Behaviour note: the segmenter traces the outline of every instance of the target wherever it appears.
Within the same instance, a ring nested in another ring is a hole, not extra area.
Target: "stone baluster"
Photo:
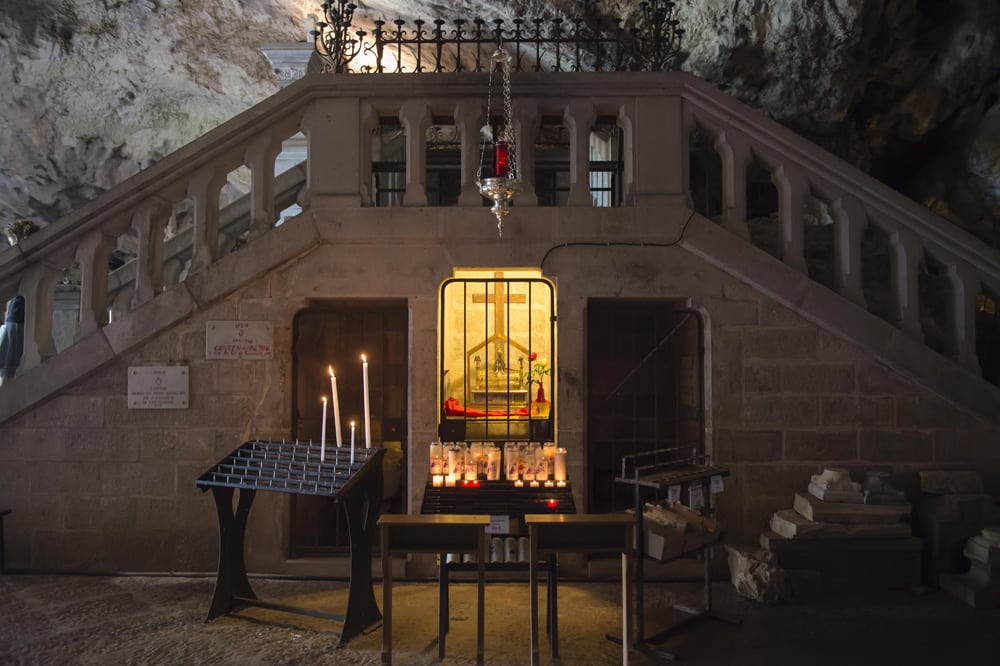
[[[621,185],[622,206],[634,206],[636,202],[636,166],[638,146],[636,141],[635,124],[635,109],[632,103],[621,104],[617,115],[618,122],[622,129],[623,155]]]
[[[483,201],[478,189],[476,175],[480,165],[480,129],[485,122],[482,106],[476,101],[462,101],[456,104],[454,115],[455,123],[461,137],[461,191],[458,198],[458,206],[481,206]]]
[[[74,337],[77,342],[94,332],[102,325],[108,322],[107,308],[108,298],[108,271],[110,257],[117,244],[117,238],[100,229],[87,234],[77,246],[76,261],[80,267],[81,288],[79,317]]]
[[[270,135],[262,134],[254,139],[248,146],[244,158],[244,165],[251,170],[251,192],[250,223],[248,240],[253,240],[263,235],[273,226],[277,219],[277,213],[275,209],[275,161],[281,150],[281,142],[275,143]]]
[[[683,116],[684,110],[682,98],[676,95],[658,95],[654,96],[641,96],[636,99],[634,126],[641,135],[634,147],[635,189],[635,204],[644,207],[675,206],[687,206],[688,196],[684,188],[684,174],[688,167],[689,156],[685,150],[684,123]]]
[[[534,186],[535,176],[535,146],[538,133],[540,131],[541,119],[537,103],[533,100],[517,100],[514,104],[513,112],[514,128],[516,138],[518,177],[521,182],[521,191],[514,201],[516,206],[537,206],[538,200],[537,193]]]
[[[25,320],[23,352],[18,372],[26,371],[39,365],[46,359],[54,355],[56,350],[53,338],[53,323],[54,289],[62,272],[40,262],[27,269],[20,281],[18,291],[25,299]]]
[[[590,134],[596,119],[596,112],[593,104],[587,101],[577,100],[569,103],[565,109],[564,120],[570,132],[570,161],[568,206],[593,206],[593,199],[590,192],[589,174]]]
[[[360,110],[360,118],[361,140],[359,146],[361,178],[359,184],[360,197],[362,206],[371,206],[375,205],[374,198],[372,168],[373,157],[372,152],[372,136],[379,124],[379,114],[371,104],[363,103]]]
[[[919,268],[923,253],[923,248],[919,238],[914,233],[901,229],[889,233],[890,255],[892,267],[891,276],[893,299],[893,319],[904,332],[922,341],[923,336],[919,318]]]
[[[861,307],[866,308],[866,302],[862,286],[862,240],[867,218],[864,208],[858,200],[849,196],[841,196],[831,203],[830,210],[834,226],[834,255],[835,269],[834,274],[835,286],[840,294]]]
[[[193,254],[189,275],[199,272],[214,262],[219,257],[219,203],[221,187],[225,180],[225,174],[218,173],[215,166],[210,165],[199,170],[189,180],[187,193],[192,202],[193,212]]]
[[[747,217],[746,184],[748,166],[751,160],[751,151],[746,137],[737,130],[731,129],[719,133],[713,145],[720,156],[722,170],[723,225],[727,230],[746,240],[750,239]]]
[[[947,263],[947,276],[950,283],[950,291],[948,305],[948,353],[961,365],[978,375],[982,372],[976,351],[976,297],[982,292],[982,284],[978,273],[971,265],[957,261]]]
[[[301,129],[307,140],[307,185],[299,201],[302,207],[327,208],[337,206],[359,207],[361,203],[360,190],[360,145],[362,138],[360,131],[360,98],[323,98],[314,101],[303,115]]]
[[[171,205],[159,199],[150,199],[139,206],[134,213],[132,219],[132,227],[137,236],[137,248],[135,282],[135,291],[130,305],[131,309],[137,308],[150,300],[164,288],[164,249],[165,243],[164,234],[171,212]]]
[[[428,202],[426,191],[426,132],[432,123],[432,115],[425,101],[411,100],[403,103],[398,116],[406,134],[406,187],[403,198],[403,206],[426,206]]]
[[[783,260],[785,264],[804,274],[808,273],[804,255],[804,226],[803,215],[805,198],[808,193],[809,185],[801,170],[795,164],[781,164],[771,173],[771,179],[777,190],[779,199],[779,220],[782,233],[783,251]]]

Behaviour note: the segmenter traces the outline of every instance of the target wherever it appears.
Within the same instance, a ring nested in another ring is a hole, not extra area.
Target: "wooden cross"
[[[502,282],[498,281],[494,283],[494,294],[490,295],[484,294],[473,294],[473,303],[494,303],[495,307],[495,327],[494,338],[501,336],[506,337],[504,322],[505,305],[507,302],[514,303],[525,303],[526,299],[524,294],[507,294]],[[502,271],[494,272],[494,277],[499,280],[503,279],[504,275]]]

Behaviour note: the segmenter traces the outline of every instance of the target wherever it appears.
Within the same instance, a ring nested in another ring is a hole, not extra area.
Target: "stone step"
[[[893,524],[900,522],[904,517],[910,514],[910,504],[885,505],[826,502],[815,497],[808,493],[795,493],[793,506],[796,512],[811,521],[848,524],[861,524],[870,523]]]
[[[848,524],[811,521],[794,510],[787,509],[776,512],[770,520],[771,530],[779,535],[788,538],[807,539],[854,538],[903,538],[912,536],[912,530],[909,524],[902,521],[894,523],[870,523]]]
[[[769,531],[761,534],[760,545],[775,554],[780,565],[787,570],[803,569],[817,571],[821,575],[824,586],[835,585],[849,587],[868,586],[880,588],[909,588],[920,584],[922,543],[917,537],[891,538],[866,538],[790,539]]]
[[[863,493],[857,490],[847,490],[828,488],[813,482],[808,484],[808,492],[813,496],[821,500],[829,502],[850,503],[857,503],[862,504],[866,501]]]

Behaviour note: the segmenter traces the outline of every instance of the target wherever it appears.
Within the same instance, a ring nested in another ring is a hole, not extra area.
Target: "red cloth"
[[[487,417],[505,417],[509,416],[522,417],[529,417],[529,409],[527,406],[517,408],[512,411],[488,411],[472,408],[468,408],[462,405],[453,397],[449,397],[443,404],[445,416]]]

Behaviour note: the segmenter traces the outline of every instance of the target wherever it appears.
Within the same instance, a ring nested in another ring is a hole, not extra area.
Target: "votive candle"
[[[554,476],[556,481],[565,481],[567,477],[566,472],[566,462],[567,450],[564,448],[558,448],[555,453],[554,462]]]
[[[321,462],[325,462],[325,448],[327,424],[327,399],[324,395],[322,398],[322,415],[321,438]]]
[[[328,369],[331,385],[331,398],[333,405],[333,411],[335,436],[335,440],[338,448],[342,446],[342,439],[340,423],[339,400],[336,377],[331,364]]]
[[[368,364],[365,354],[362,354],[363,370],[363,389],[364,411],[364,417],[365,421],[364,425],[366,448],[371,448],[370,404],[369,391]]]

